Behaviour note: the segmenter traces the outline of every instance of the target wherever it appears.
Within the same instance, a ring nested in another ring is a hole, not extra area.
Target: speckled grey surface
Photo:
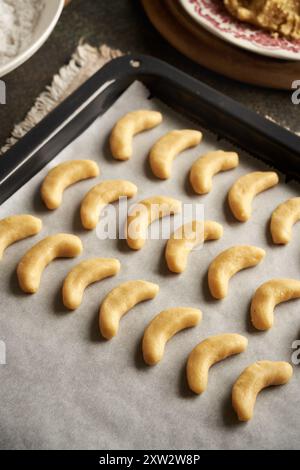
[[[257,400],[254,419],[245,425],[238,422],[230,402],[231,387],[243,368],[257,359],[291,360],[292,342],[299,337],[299,301],[289,302],[277,308],[275,327],[267,333],[256,333],[249,324],[249,302],[256,287],[271,277],[299,277],[299,227],[294,227],[294,240],[286,247],[272,246],[267,228],[269,216],[278,203],[290,196],[299,195],[299,186],[281,184],[255,198],[253,218],[246,225],[234,221],[225,202],[227,190],[238,176],[252,170],[267,167],[241,152],[241,167],[215,176],[213,191],[205,197],[193,196],[187,184],[187,174],[192,163],[199,154],[217,146],[214,138],[207,130],[199,147],[185,152],[174,161],[173,176],[169,181],[157,181],[149,172],[146,159],[149,148],[157,138],[170,128],[191,126],[189,122],[162,106],[165,118],[162,125],[135,138],[133,158],[127,162],[114,162],[107,149],[107,137],[116,119],[126,111],[140,107],[162,108],[160,104],[146,99],[147,92],[137,83],[108,112],[0,208],[1,217],[14,213],[29,212],[42,217],[44,229],[36,238],[22,241],[7,249],[0,267],[0,338],[7,343],[7,364],[0,367],[0,449],[60,448],[75,449],[182,449],[299,448],[300,417],[299,366],[294,366],[294,376],[290,384],[263,391]],[[205,218],[219,221],[224,227],[224,236],[220,241],[205,243],[204,248],[191,254],[186,272],[178,276],[168,272],[163,255],[165,240],[149,240],[140,252],[131,252],[124,241],[98,239],[95,233],[82,230],[78,215],[79,204],[84,194],[96,181],[122,177],[137,183],[139,190],[135,202],[149,195],[162,194],[176,196],[185,202],[204,203]],[[81,308],[72,313],[65,311],[61,301],[61,286],[66,273],[78,260],[56,260],[45,270],[39,292],[33,296],[22,294],[17,284],[15,269],[20,258],[33,243],[49,234],[60,231],[73,232],[82,238],[84,249],[81,259],[93,256],[114,256],[120,259],[122,268],[118,277],[108,279],[87,288]],[[186,388],[185,365],[188,354],[195,345],[209,335],[221,332],[236,332],[246,335],[249,340],[248,350],[213,367],[210,373],[208,390],[201,396],[195,396]],[[195,328],[179,333],[168,343],[163,361],[153,368],[143,365],[140,344],[144,328],[153,316],[163,309],[180,305],[199,307],[203,312],[203,322]],[[110,342],[101,340],[98,330],[98,309],[103,296],[124,280],[141,278],[160,283],[160,293],[155,299],[138,305],[122,320],[119,335]],[[264,247],[267,252],[266,260],[257,267],[239,273],[231,280],[229,296],[221,302],[212,300],[207,287],[207,270],[212,258],[229,245],[248,243]],[[84,157],[93,158],[101,166],[101,175],[97,180],[80,182],[65,192],[63,204],[56,212],[46,211],[40,200],[39,187],[48,169],[60,161]],[[231,148],[229,144],[220,141],[218,147]]]
[[[289,127],[295,131],[300,131],[299,114],[299,105],[292,105],[290,92],[263,89],[239,83],[211,72],[186,58],[169,45],[159,34],[149,22],[138,0],[72,0],[70,4],[64,11],[54,31],[43,47],[29,60],[23,65],[5,77],[7,88],[7,106],[0,106],[0,148],[10,133],[14,124],[22,120],[36,98],[51,81],[53,76],[63,64],[67,62],[82,37],[94,45],[105,43],[116,48],[120,48],[125,52],[136,52],[150,54],[166,61],[243,103],[258,112],[269,115],[281,124]]]

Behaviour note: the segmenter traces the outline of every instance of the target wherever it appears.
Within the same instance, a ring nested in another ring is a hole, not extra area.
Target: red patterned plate
[[[221,0],[178,0],[186,12],[198,23],[204,28],[213,34],[237,46],[262,55],[283,59],[296,60],[300,60],[300,40],[288,40],[284,38],[275,38],[266,32],[254,26],[239,21],[230,15],[225,8]]]

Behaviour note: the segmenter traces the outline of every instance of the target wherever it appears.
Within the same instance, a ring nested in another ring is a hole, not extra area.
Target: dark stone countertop
[[[0,147],[6,140],[14,124],[22,120],[26,113],[33,104],[35,99],[51,81],[52,77],[64,63],[67,63],[78,42],[82,38],[94,45],[105,43],[112,47],[119,48],[126,52],[136,52],[149,54],[160,58],[172,64],[239,101],[258,112],[269,115],[283,125],[287,126],[296,131],[300,131],[300,124],[299,117],[300,105],[294,105],[291,101],[291,92],[264,89],[239,83],[216,74],[207,70],[187,59],[169,45],[159,34],[149,22],[138,0],[72,0],[70,5],[65,9],[54,31],[43,47],[27,62],[4,78],[7,89],[7,104],[0,107]]]

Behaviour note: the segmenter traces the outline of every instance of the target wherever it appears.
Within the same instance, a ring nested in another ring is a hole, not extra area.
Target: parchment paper
[[[205,129],[202,145],[178,156],[174,163],[172,179],[161,182],[152,176],[147,164],[147,153],[156,139],[172,128],[198,127],[153,99],[148,99],[148,91],[139,83],[134,83],[106,114],[99,118],[78,138],[0,208],[1,218],[16,213],[31,213],[43,218],[44,230],[36,237],[24,240],[8,248],[0,265],[0,339],[6,342],[8,364],[0,366],[0,448],[5,449],[114,449],[217,449],[268,448],[299,449],[300,419],[299,366],[295,366],[293,380],[287,385],[266,390],[258,396],[253,420],[246,424],[239,423],[231,405],[231,388],[237,377],[246,366],[259,359],[291,361],[292,342],[300,337],[299,301],[287,302],[276,308],[276,324],[268,333],[258,333],[249,324],[249,303],[256,288],[263,282],[273,277],[299,278],[300,266],[299,227],[294,227],[292,243],[285,247],[277,247],[271,244],[268,228],[269,218],[274,208],[285,199],[299,195],[299,186],[283,183],[259,195],[254,202],[253,216],[247,224],[236,223],[227,208],[226,195],[229,187],[241,174],[268,167],[239,150],[241,162],[237,170],[221,173],[215,177],[212,193],[204,197],[193,195],[187,183],[188,171],[194,160],[202,153],[215,148],[230,149],[231,145],[217,138]],[[110,178],[126,178],[137,184],[139,191],[134,201],[156,194],[172,195],[185,202],[204,203],[205,218],[218,221],[224,226],[224,237],[219,241],[206,243],[203,248],[191,254],[186,272],[181,275],[169,274],[164,259],[165,240],[149,240],[139,253],[127,249],[125,241],[99,240],[95,233],[82,230],[79,215],[80,201],[88,189],[101,180]],[[25,296],[19,289],[15,273],[16,265],[25,251],[40,239],[57,232],[70,232],[81,236],[85,251],[79,259],[60,259],[50,264],[44,272],[39,293]],[[209,372],[209,389],[200,397],[188,392],[185,379],[185,365],[188,354],[196,344],[210,335],[223,332],[236,332],[248,336],[249,350],[215,365]],[[164,309],[173,306],[195,306],[203,310],[203,322],[198,326],[177,334],[167,345],[163,361],[153,368],[143,365],[140,344],[144,329],[152,317]],[[159,282],[160,292],[156,299],[139,304],[122,319],[119,334],[111,341],[102,341],[98,329],[98,310],[103,297],[114,287],[126,280],[139,278]],[[266,260],[258,266],[239,273],[231,280],[229,296],[223,301],[213,301],[207,288],[207,269],[214,256],[231,245],[250,243],[267,249]],[[66,311],[61,302],[61,288],[63,280],[69,269],[83,259],[91,256],[118,257],[122,265],[121,274],[88,287],[81,307],[73,313]],[[77,158],[92,158],[100,164],[102,174],[99,178],[78,183],[65,192],[63,204],[57,211],[47,211],[40,200],[39,187],[48,170],[60,162]],[[107,138],[116,120],[126,112],[140,108],[161,109],[165,117],[162,125],[134,138],[134,156],[127,162],[115,162],[108,151]]]

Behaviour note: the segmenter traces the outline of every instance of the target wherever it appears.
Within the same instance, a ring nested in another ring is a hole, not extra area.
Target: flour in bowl
[[[43,1],[39,0],[0,0],[0,66],[5,64],[15,57],[29,45],[34,32],[42,10],[44,6]]]

